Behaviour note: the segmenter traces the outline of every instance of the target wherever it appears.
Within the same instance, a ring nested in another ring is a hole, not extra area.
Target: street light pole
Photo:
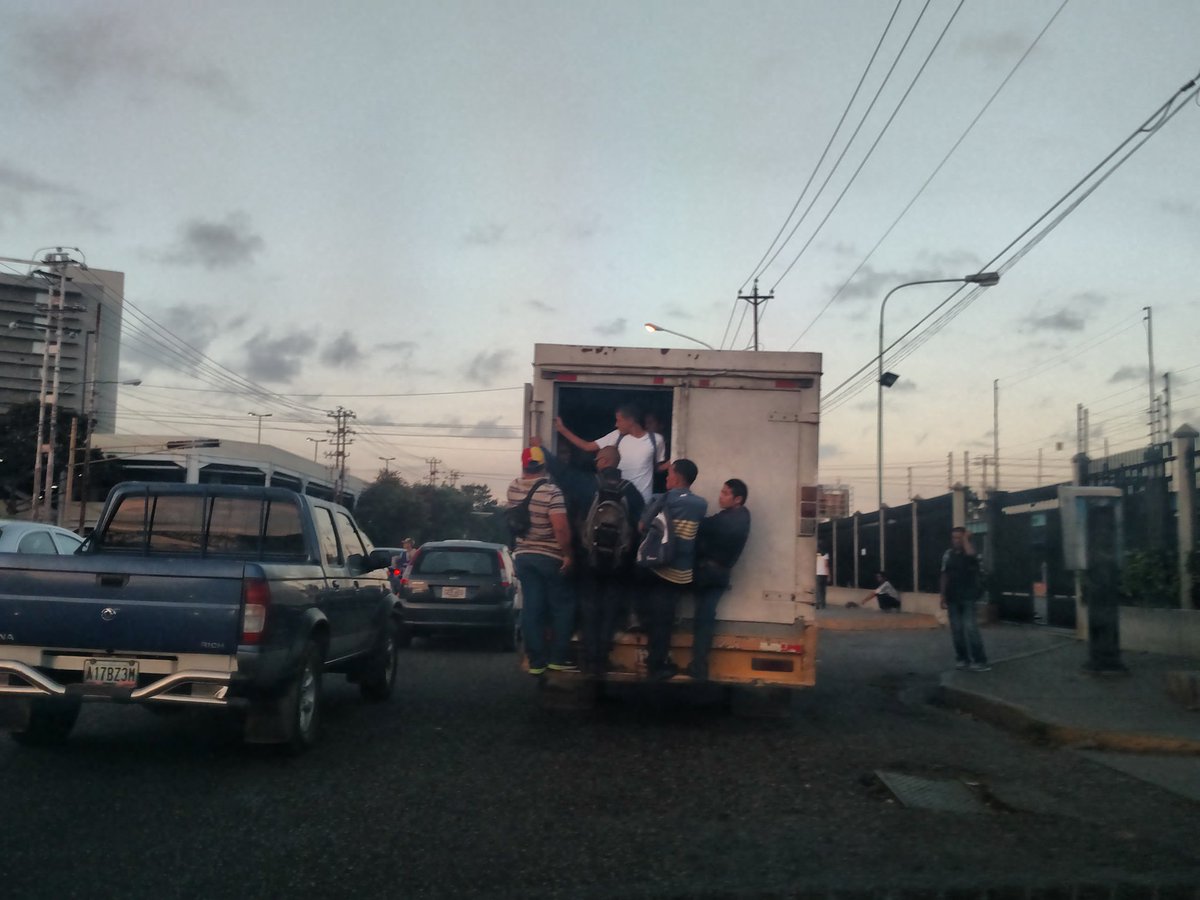
[[[249,417],[250,416],[256,417],[258,423],[257,432],[257,443],[261,444],[262,423],[262,419],[274,415],[271,413],[266,413],[248,412]]]
[[[381,456],[377,458],[384,462],[384,471],[386,475],[389,471],[388,464],[396,459],[396,457],[383,457]]]
[[[891,373],[886,374],[892,377],[885,382],[884,361],[884,315],[887,303],[892,294],[904,288],[920,285],[947,283],[967,283],[986,287],[996,285],[1000,279],[1000,272],[983,272],[968,276],[953,278],[916,280],[900,284],[888,291],[880,305],[877,369],[877,491],[879,524],[880,570],[886,569],[886,559],[885,516],[883,509],[883,418],[882,406],[884,386],[889,387],[898,379]]]
[[[644,326],[649,333],[662,332],[681,337],[685,339],[701,345],[711,350],[716,348],[709,344],[703,341],[685,334],[669,329],[651,322],[647,322]]]
[[[314,454],[313,458],[315,464],[318,460],[318,448],[321,443],[327,442],[327,439],[315,439],[307,436],[306,441],[313,443],[314,447]]]

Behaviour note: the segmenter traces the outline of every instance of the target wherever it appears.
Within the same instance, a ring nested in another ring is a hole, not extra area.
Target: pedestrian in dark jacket
[[[956,657],[956,668],[968,668],[973,671],[986,671],[990,669],[979,629],[975,604],[979,594],[979,577],[980,561],[967,530],[956,526],[951,533],[951,546],[944,554],[941,567],[941,607],[947,610]]]

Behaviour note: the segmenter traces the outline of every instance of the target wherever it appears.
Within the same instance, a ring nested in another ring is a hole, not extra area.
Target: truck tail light
[[[265,578],[247,577],[243,579],[242,599],[243,605],[242,633],[240,643],[245,644],[260,644],[264,632],[271,598],[269,583]]]

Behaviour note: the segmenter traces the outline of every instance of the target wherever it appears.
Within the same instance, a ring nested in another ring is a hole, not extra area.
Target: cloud
[[[1021,327],[1023,333],[1050,331],[1058,331],[1079,332],[1085,329],[1085,319],[1082,313],[1072,309],[1064,308],[1043,316],[1030,316],[1025,319]]]
[[[361,359],[363,354],[358,344],[348,330],[344,330],[321,350],[319,357],[321,361],[327,365],[335,367],[347,367]]]
[[[960,42],[957,49],[958,55],[981,57],[986,61],[991,63],[1010,62],[1025,52],[1030,43],[1030,38],[1016,30],[1007,30],[990,34],[974,33]]]
[[[312,335],[299,331],[295,331],[275,339],[271,339],[267,330],[263,329],[243,343],[245,359],[241,367],[250,379],[267,382],[290,382],[301,370],[304,359],[318,344]]]
[[[0,223],[6,222],[19,223],[25,214],[27,206],[38,206],[46,216],[49,224],[70,232],[88,231],[102,232],[107,230],[103,214],[88,204],[80,190],[62,181],[44,178],[28,170],[0,161]]]
[[[606,337],[613,337],[618,336],[625,332],[627,327],[627,319],[623,317],[612,320],[609,322],[596,325],[594,329],[596,333]]]
[[[225,71],[214,64],[191,62],[181,49],[183,35],[160,34],[135,14],[109,10],[102,14],[28,18],[7,23],[14,34],[16,69],[30,95],[62,101],[63,96],[78,96],[100,87],[107,82],[122,86],[137,100],[165,88],[179,88],[203,97],[218,106],[231,111],[248,111],[249,103]]]
[[[193,219],[182,226],[179,240],[173,247],[156,257],[162,262],[175,265],[201,265],[208,269],[229,268],[240,266],[252,262],[255,255],[265,247],[264,239],[251,231],[248,217],[243,213],[235,212],[228,214],[223,222],[216,222]]]
[[[819,449],[819,458],[823,460],[840,458],[846,454],[844,450],[839,444],[822,444]]]
[[[540,312],[555,312],[557,308],[539,299],[532,298],[524,301],[524,305],[531,309]]]
[[[490,222],[473,225],[462,237],[463,243],[469,246],[494,246],[504,242],[507,226]]]
[[[487,385],[508,368],[513,352],[506,349],[490,351],[484,351],[477,354],[472,358],[465,375],[470,382]]]
[[[167,308],[156,315],[159,321],[166,329],[179,336],[197,351],[207,354],[211,345],[219,336],[232,334],[241,330],[249,319],[246,315],[240,314],[228,319],[222,318],[221,311],[209,306],[202,307],[191,303],[181,303]],[[166,353],[154,344],[132,343],[122,345],[122,362],[136,365],[143,376],[147,373],[156,369],[194,372],[195,368],[186,357]]]
[[[17,168],[6,163],[0,161],[0,190],[9,191],[22,194],[77,194],[77,191],[58,182],[47,180],[31,172]]]
[[[568,224],[564,229],[564,234],[568,239],[578,241],[586,241],[591,239],[601,232],[602,228],[598,217],[587,221],[578,221]]]
[[[918,387],[916,382],[900,378],[888,391],[892,393],[909,393],[917,391]]]
[[[1142,366],[1122,366],[1114,372],[1112,376],[1108,379],[1108,383],[1118,383],[1128,381],[1145,381],[1148,377],[1148,367]]]
[[[686,319],[694,319],[695,315],[692,311],[681,304],[677,304],[673,303],[668,305],[664,310],[671,320]]]
[[[1195,218],[1200,216],[1200,207],[1194,202],[1186,200],[1175,199],[1161,200],[1158,205],[1161,210],[1172,215],[1188,218]]]

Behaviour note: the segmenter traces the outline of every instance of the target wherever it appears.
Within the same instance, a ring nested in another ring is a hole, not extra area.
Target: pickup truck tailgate
[[[53,557],[3,553],[0,557],[0,639],[5,643],[49,648],[162,653],[235,653],[241,630],[242,582],[244,562],[208,559],[198,567],[196,559],[113,555],[101,557],[85,555]],[[202,576],[188,575],[189,568],[202,568]]]

